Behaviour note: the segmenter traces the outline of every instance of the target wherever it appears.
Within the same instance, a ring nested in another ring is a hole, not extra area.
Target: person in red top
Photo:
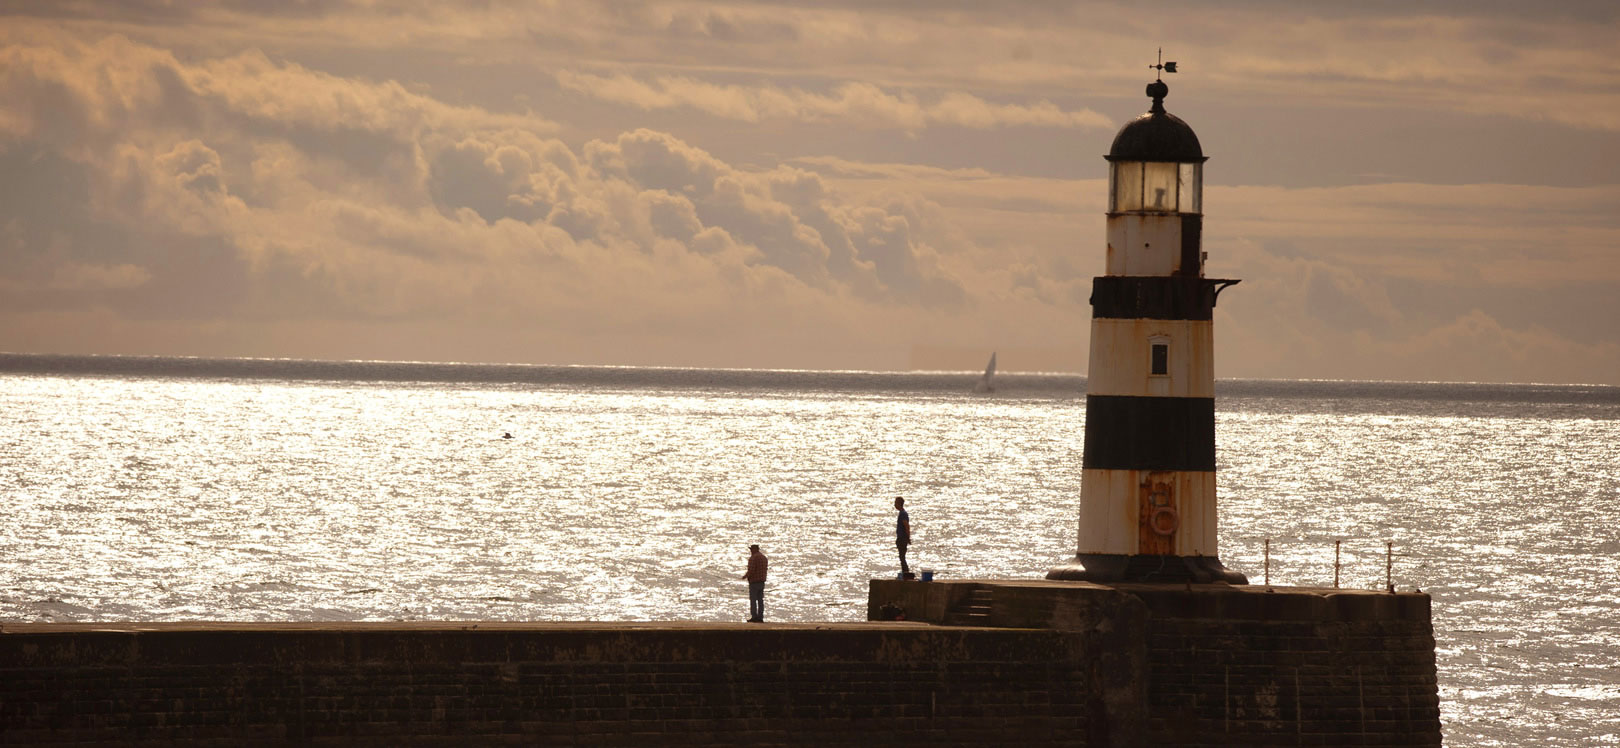
[[[748,586],[751,616],[747,621],[759,623],[764,622],[764,587],[767,575],[768,558],[760,551],[759,545],[755,544],[749,546],[751,554],[748,563],[746,572],[742,578],[748,582]]]

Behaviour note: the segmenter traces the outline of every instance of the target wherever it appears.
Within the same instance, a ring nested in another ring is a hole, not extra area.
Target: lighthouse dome
[[[1166,111],[1162,102],[1169,88],[1161,81],[1155,81],[1147,86],[1147,95],[1154,99],[1151,110],[1129,122],[1117,133],[1107,157],[1108,161],[1126,161],[1200,163],[1206,160],[1196,135],[1187,123]]]

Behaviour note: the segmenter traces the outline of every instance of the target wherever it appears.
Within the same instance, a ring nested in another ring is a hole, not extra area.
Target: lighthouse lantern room
[[[1048,578],[1106,582],[1137,581],[1246,583],[1245,576],[1226,569],[1218,559],[1213,378],[1213,311],[1219,291],[1239,281],[1203,277],[1205,256],[1201,248],[1203,153],[1193,129],[1163,108],[1169,87],[1160,78],[1146,86],[1152,108],[1120,129],[1108,154],[1110,180],[1105,275],[1094,278],[1078,552],[1073,562],[1050,571]],[[1155,69],[1175,73],[1175,63],[1161,63]]]

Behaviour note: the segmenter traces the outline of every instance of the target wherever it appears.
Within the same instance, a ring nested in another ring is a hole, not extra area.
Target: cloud
[[[1511,287],[1544,287],[1551,284],[1593,280],[1620,283],[1620,264],[1609,261],[1620,226],[1611,206],[1620,201],[1620,185],[1565,187],[1490,184],[1460,185],[1398,183],[1327,188],[1232,187],[1214,186],[1206,189],[1206,244],[1226,236],[1284,245],[1310,240],[1322,256],[1356,272],[1447,283],[1464,279]],[[1220,260],[1218,247],[1211,256]]]
[[[257,50],[189,65],[179,62],[172,53],[113,34],[91,41],[37,26],[29,41],[0,47],[0,85],[12,98],[0,119],[5,133],[17,137],[37,137],[59,143],[80,144],[119,134],[123,125],[137,123],[155,128],[189,131],[214,126],[260,127],[283,134],[364,132],[404,142],[434,131],[508,126],[543,133],[556,127],[540,117],[492,113],[471,107],[449,105],[409,91],[395,81],[374,82],[341,78],[285,62],[274,62]]]
[[[1440,381],[1594,382],[1620,384],[1620,300],[1620,283],[1579,277],[1536,279],[1540,290],[1519,292],[1511,285],[1482,278],[1461,279],[1449,284],[1413,279],[1440,275],[1450,262],[1443,254],[1405,263],[1382,267],[1359,258],[1313,248],[1322,241],[1300,236],[1272,245],[1217,235],[1208,239],[1218,276],[1243,278],[1244,283],[1222,294],[1217,316],[1220,375],[1271,378],[1405,379]],[[1542,318],[1563,325],[1542,324]]]
[[[1390,371],[1398,371],[1401,379],[1414,381],[1559,383],[1582,382],[1620,385],[1620,378],[1613,373],[1620,364],[1620,344],[1612,340],[1594,341],[1574,340],[1537,326],[1512,327],[1480,309],[1461,311],[1438,325],[1400,330],[1395,334],[1376,334],[1370,331],[1320,327],[1280,342],[1290,343],[1286,350],[1257,341],[1243,323],[1252,321],[1247,316],[1234,324],[1224,324],[1221,355],[1227,362],[1225,375],[1270,378],[1331,378],[1353,380],[1391,379]]]
[[[976,4],[733,2],[721,6],[692,0],[659,0],[650,2],[498,4],[328,2],[291,4],[227,3],[194,8],[166,3],[92,2],[18,5],[11,8],[19,38],[47,23],[146,34],[160,46],[218,58],[220,49],[275,48],[281,57],[352,62],[356,53],[395,52],[374,69],[382,76],[451,82],[468,70],[506,66],[516,80],[554,76],[558,70],[626,70],[619,74],[573,79],[612,88],[612,100],[648,107],[681,106],[738,115],[813,96],[840,102],[845,97],[821,84],[774,84],[813,71],[831,81],[877,81],[890,91],[964,91],[983,100],[988,90],[1027,101],[1062,95],[1087,100],[1139,90],[1152,47],[1164,46],[1211,99],[1350,110],[1367,108],[1507,117],[1612,132],[1620,130],[1620,113],[1611,98],[1615,8],[1602,0],[1565,0],[1524,7],[1514,3],[1304,4],[1264,0],[1221,4],[1171,2],[1161,13],[1171,24],[1144,23],[1139,8],[1127,3],[1056,4],[1041,2]],[[768,82],[739,88],[716,83],[717,70]],[[976,102],[963,113],[941,115],[971,122],[984,116]],[[1018,116],[1045,121],[1055,113],[1030,111]],[[1059,102],[1055,115],[1085,114]]]
[[[925,178],[936,180],[984,180],[998,175],[983,168],[950,169],[920,164],[857,162],[830,156],[805,156],[794,159],[794,163],[808,167],[820,173],[839,177],[858,178],[891,179],[905,176]]]
[[[784,166],[761,173],[745,173],[666,133],[644,129],[622,134],[613,140],[587,143],[583,155],[596,178],[623,185],[645,197],[645,216],[654,234],[673,239],[696,235],[706,227],[723,229],[724,243],[745,246],[748,256],[780,269],[809,286],[831,291],[842,288],[866,299],[953,305],[966,301],[962,287],[931,259],[935,251],[912,234],[908,220],[895,206],[845,203],[814,174]]]
[[[689,108],[720,118],[751,122],[776,119],[917,131],[929,127],[949,126],[978,129],[1014,127],[1077,128],[1113,128],[1114,122],[1091,110],[1066,111],[1044,99],[1031,104],[997,104],[961,91],[950,91],[927,100],[910,93],[890,93],[869,83],[847,82],[835,86],[828,95],[767,85],[754,86],[720,85],[678,76],[658,76],[647,82],[622,73],[607,76],[560,70],[555,77],[563,88],[595,98],[647,110]]]
[[[122,37],[3,50],[10,60],[30,62],[0,72],[8,158],[20,159],[21,176],[62,188],[34,198],[38,209],[1,215],[13,245],[33,258],[27,265],[0,266],[0,285],[28,291],[0,305],[24,331],[73,318],[39,311],[74,306],[133,319],[175,317],[175,304],[208,298],[193,309],[228,327],[263,330],[301,320],[338,329],[355,324],[518,326],[535,322],[563,324],[582,339],[634,330],[636,339],[782,334],[820,341],[857,324],[848,309],[949,308],[966,304],[970,296],[913,228],[917,217],[886,201],[850,200],[808,172],[789,168],[742,170],[665,132],[642,129],[573,147],[550,136],[548,121],[444,104],[391,83],[340,79],[251,52],[192,63]]]
[[[431,163],[429,188],[436,203],[445,208],[471,208],[488,222],[504,217],[528,221],[546,218],[553,207],[568,202],[581,168],[573,152],[559,141],[542,139],[529,131],[506,130],[467,137],[438,151]]]
[[[150,272],[143,268],[129,264],[105,265],[84,264],[67,262],[54,266],[51,279],[45,286],[52,290],[81,290],[126,289],[143,285],[152,278]]]
[[[1312,268],[1306,281],[1306,310],[1314,319],[1341,329],[1356,329],[1385,328],[1400,323],[1400,317],[1381,287],[1369,283],[1362,278],[1341,269],[1318,266]]]
[[[1364,340],[1357,346],[1357,353],[1398,364],[1418,378],[1431,381],[1491,380],[1550,383],[1581,380],[1620,384],[1620,377],[1613,374],[1620,365],[1620,342],[1606,340],[1593,343],[1570,340],[1542,328],[1512,329],[1478,308],[1457,316],[1452,322],[1395,342]]]
[[[50,21],[11,17],[0,31],[0,349],[701,365],[885,368],[904,365],[913,346],[1084,351],[1091,278],[1101,272],[1105,183],[1096,157],[1108,133],[1089,117],[1141,89],[1140,32],[1126,6],[1088,7],[1093,19],[1061,6],[815,6],[655,2],[608,9],[590,4],[499,6],[324,4],[285,14],[244,5],[133,8],[118,17],[74,4]],[[1597,380],[1619,370],[1620,266],[1609,259],[1620,238],[1616,185],[1452,184],[1436,179],[1339,187],[1208,186],[1205,234],[1212,275],[1244,278],[1218,310],[1221,375]],[[1613,111],[1591,48],[1552,42],[1564,21],[1521,18],[1514,40],[1501,15],[1479,10],[1306,13],[1288,5],[1249,4],[1193,18],[1176,54],[1201,78],[1196,106],[1319,108],[1354,129],[1354,109],[1493,112],[1439,123],[1490,124],[1565,97],[1596,131]],[[1293,136],[1262,115],[1233,128],[1268,148]],[[1536,162],[1545,151],[1484,148],[1475,163]],[[1299,21],[1317,24],[1304,37],[1276,34],[1268,17]],[[1527,81],[1572,70],[1541,95]],[[1297,65],[1306,46],[1324,48],[1317,68]],[[1595,135],[1574,149],[1599,155],[1606,141]],[[1369,139],[1355,147],[1428,145]],[[1377,54],[1356,56],[1355,33]],[[1449,58],[1475,69],[1443,70]]]

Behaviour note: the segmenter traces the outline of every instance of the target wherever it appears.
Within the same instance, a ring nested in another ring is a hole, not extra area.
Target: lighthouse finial
[[[1154,100],[1150,111],[1154,113],[1164,113],[1163,100],[1168,92],[1168,86],[1162,82],[1162,73],[1177,73],[1177,63],[1173,61],[1162,61],[1162,46],[1158,51],[1158,63],[1148,67],[1157,71],[1156,80],[1148,85],[1146,94]]]
[[[1158,64],[1147,67],[1157,70],[1156,80],[1162,80],[1162,73],[1177,73],[1177,62],[1173,61],[1166,62],[1162,58],[1162,47],[1158,49]]]

